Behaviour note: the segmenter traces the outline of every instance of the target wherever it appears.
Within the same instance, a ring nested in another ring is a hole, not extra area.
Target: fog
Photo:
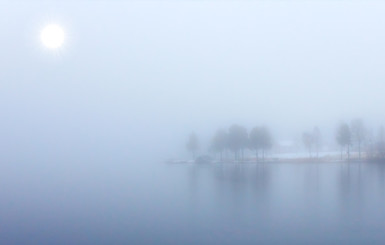
[[[214,213],[213,224],[229,221],[232,215],[216,219],[215,212],[238,210],[227,205],[220,211],[210,206],[222,201],[209,196],[191,196],[198,190],[194,183],[177,185],[189,181],[188,169],[201,167],[165,167],[165,160],[177,158],[190,159],[185,143],[192,131],[198,135],[202,146],[199,154],[206,154],[210,140],[217,129],[239,124],[250,130],[255,126],[268,126],[275,142],[299,139],[304,131],[319,127],[323,137],[323,141],[338,150],[334,132],[340,122],[360,118],[375,132],[385,121],[383,112],[385,39],[383,28],[385,21],[385,3],[378,1],[310,1],[68,1],[4,1],[0,3],[0,112],[0,180],[3,198],[0,215],[5,232],[1,232],[0,240],[10,244],[57,243],[88,244],[117,242],[124,244],[129,238],[140,244],[158,242],[146,237],[147,232],[160,242],[214,243],[225,239],[205,236],[211,230],[197,225],[204,217],[201,212],[196,220],[190,206],[197,200],[206,200],[209,206],[196,209]],[[295,171],[298,166],[283,174],[289,181],[284,183],[279,176],[288,166],[277,165],[262,173],[272,172],[277,189],[271,190],[263,184],[255,196],[243,193],[242,184],[233,186],[235,194],[247,199],[238,201],[249,208],[259,199],[261,207],[288,214],[292,210],[278,207],[282,201],[290,206],[290,200],[284,196],[280,199],[264,198],[263,193],[281,196],[285,183],[302,186],[295,177],[310,175]],[[38,35],[45,25],[54,22],[63,27],[67,39],[59,50],[49,50],[42,45]],[[322,176],[333,179],[334,186],[322,181],[324,189],[348,193],[339,184],[338,165],[331,165]],[[192,221],[191,227],[176,240],[169,240],[177,222]],[[377,191],[368,192],[369,206],[354,205],[351,210],[365,210],[384,202],[383,197],[376,199]],[[339,198],[316,192],[308,196],[325,197],[331,206],[337,205]],[[244,210],[235,224],[253,227]],[[205,175],[202,184],[209,188],[223,183]],[[370,212],[367,222],[381,228],[385,226]],[[274,243],[275,230],[259,240]],[[289,232],[290,241],[313,241],[308,237],[296,237]],[[369,183],[383,188],[383,176]],[[362,229],[363,237],[358,243],[365,241],[370,225]],[[230,241],[246,242],[237,235],[229,237]],[[165,218],[170,212],[172,217],[179,215],[176,223]],[[280,217],[266,216],[267,221],[275,223]],[[224,200],[238,198],[225,191]],[[335,217],[330,209],[321,209],[329,217]],[[100,230],[106,232],[104,239],[97,235]],[[376,242],[383,241],[383,237],[376,233]],[[221,167],[216,166],[202,171],[209,172]],[[218,237],[228,228],[218,229]],[[121,227],[133,228],[126,234]],[[303,191],[298,196],[305,198],[308,192]],[[159,231],[166,219],[169,225]],[[307,205],[303,214],[312,213]],[[361,191],[368,186],[357,184]],[[264,181],[253,175],[253,181]],[[373,176],[365,172],[363,179]],[[263,229],[273,231],[268,224]],[[254,171],[259,166],[248,166]],[[222,192],[208,191],[209,195]],[[309,223],[319,219],[312,217]],[[202,239],[186,239],[196,236]]]
[[[149,147],[165,156],[176,150],[191,130],[209,137],[214,129],[237,123],[250,127],[256,124],[265,124],[283,138],[317,125],[326,132],[332,131],[339,121],[360,117],[376,126],[384,122],[381,101],[384,89],[383,52],[384,35],[381,29],[385,20],[382,14],[385,4],[378,2],[243,2],[239,3],[231,2],[90,2],[72,3],[36,1],[32,2],[2,3],[1,24],[2,34],[1,79],[2,135],[4,148],[17,138],[17,143],[40,145],[56,145],[63,150],[62,144],[71,146],[99,147],[103,152],[110,148],[129,149],[133,152]],[[53,20],[63,26],[69,37],[63,48],[53,54],[42,46],[39,39],[40,28]]]

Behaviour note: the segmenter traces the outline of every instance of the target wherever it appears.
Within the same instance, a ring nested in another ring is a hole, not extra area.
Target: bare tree
[[[260,143],[261,142],[262,156],[263,162],[265,159],[265,151],[270,150],[273,144],[273,140],[270,132],[268,128],[264,127],[262,127],[261,129],[261,133],[260,137],[261,137]]]
[[[187,142],[186,146],[187,150],[191,152],[192,154],[193,159],[197,158],[196,157],[196,153],[199,148],[199,144],[198,139],[195,133],[191,133]]]
[[[241,150],[242,156],[242,161],[243,159],[243,149],[247,146],[248,140],[248,134],[246,128],[234,124],[229,128],[228,137],[228,145],[229,149],[233,151],[235,160],[239,160],[239,153]]]
[[[363,121],[362,119],[356,119],[351,122],[351,131],[353,140],[357,143],[359,154],[359,159],[361,159],[361,146],[366,137],[366,132]]]
[[[254,127],[251,131],[249,137],[249,147],[254,150],[255,150],[256,156],[256,160],[258,163],[258,151],[262,148],[261,135],[261,128],[259,127]]]
[[[384,160],[385,158],[385,133],[384,128],[382,125],[379,130],[378,136],[377,149],[378,154],[378,158],[380,158],[380,160]]]
[[[344,123],[341,123],[339,127],[337,128],[336,139],[338,143],[341,147],[341,161],[342,159],[342,152],[344,147],[347,147],[347,151],[348,159],[350,159],[350,154],[351,136],[351,132],[349,127],[348,124]]]
[[[212,140],[211,145],[211,149],[215,152],[220,153],[220,161],[223,161],[223,152],[226,148],[227,146],[227,142],[228,136],[225,130],[221,129],[217,131]]]
[[[368,129],[366,133],[366,158],[371,159],[373,159],[375,155],[375,141],[373,131],[372,129]]]
[[[313,143],[313,135],[311,133],[305,132],[302,136],[302,140],[305,146],[308,150],[309,154],[310,159],[311,157],[311,151]]]
[[[313,138],[313,142],[316,153],[316,157],[318,158],[319,154],[319,150],[321,146],[321,135],[320,131],[318,127],[314,127],[312,136]]]

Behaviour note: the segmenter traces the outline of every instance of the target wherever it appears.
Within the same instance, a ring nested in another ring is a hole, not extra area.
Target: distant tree
[[[311,152],[312,146],[314,141],[313,136],[311,133],[305,132],[304,134],[303,132],[302,139],[303,143],[307,149],[309,154],[310,159],[311,157]]]
[[[198,139],[195,133],[191,133],[187,142],[186,146],[187,150],[191,152],[192,154],[193,159],[197,158],[196,157],[196,153],[199,148],[199,144]]]
[[[260,133],[261,141],[262,156],[263,162],[265,159],[265,151],[266,151],[272,148],[273,144],[273,140],[270,132],[268,128],[264,127],[262,127],[261,130],[261,135]]]
[[[318,158],[319,154],[319,150],[321,146],[321,135],[320,131],[318,127],[314,127],[312,135],[313,138],[313,142],[316,153],[316,157]]]
[[[351,136],[351,132],[349,127],[348,124],[344,123],[341,123],[339,127],[337,128],[336,139],[338,143],[341,147],[341,161],[342,159],[342,152],[344,147],[347,147],[347,151],[348,159],[350,158],[350,154]]]
[[[250,149],[255,150],[256,156],[256,160],[258,163],[258,153],[259,151],[262,147],[261,134],[262,131],[260,127],[254,127],[251,131],[249,137],[249,145]]]
[[[220,153],[220,161],[223,161],[223,153],[227,146],[227,142],[228,136],[225,130],[221,129],[217,131],[212,140],[211,145],[211,149],[215,152]]]
[[[372,129],[368,129],[366,135],[366,141],[367,145],[366,150],[366,157],[372,160],[375,155],[375,141],[373,131]]]
[[[364,140],[365,140],[366,136],[366,132],[363,121],[362,119],[356,119],[351,122],[351,131],[353,140],[357,143],[359,154],[359,159],[361,159],[361,145]]]
[[[377,147],[378,157],[379,158],[382,160],[384,160],[385,158],[385,133],[384,128],[382,125],[379,130],[378,137]]]
[[[248,134],[246,128],[234,124],[229,128],[228,135],[228,146],[230,150],[234,152],[234,158],[235,160],[239,160],[239,153],[241,150],[242,154],[242,161],[243,159],[243,151],[246,146],[247,146],[248,140]]]

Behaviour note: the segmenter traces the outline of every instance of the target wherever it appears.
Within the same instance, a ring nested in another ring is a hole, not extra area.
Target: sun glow
[[[53,24],[52,24],[45,26],[42,30],[40,36],[40,38],[44,46],[50,49],[57,49],[61,47],[64,43],[65,39],[65,33],[63,29],[59,25]]]

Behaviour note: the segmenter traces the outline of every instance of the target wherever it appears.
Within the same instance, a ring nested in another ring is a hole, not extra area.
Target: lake
[[[91,164],[73,161],[70,165],[64,162],[50,161],[36,163],[3,163],[0,168],[0,244],[385,244],[385,165],[378,164],[350,163],[288,164],[283,163],[263,164],[221,164],[203,165],[189,164],[171,165],[155,162],[131,162],[125,165],[104,159]]]

